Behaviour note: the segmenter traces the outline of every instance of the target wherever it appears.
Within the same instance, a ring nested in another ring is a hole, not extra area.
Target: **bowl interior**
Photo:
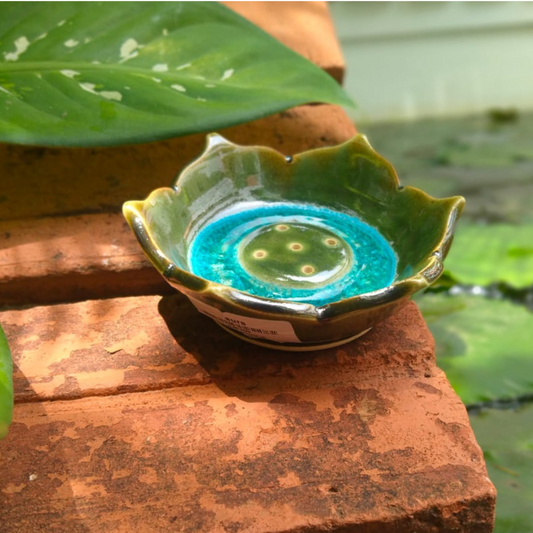
[[[191,245],[199,231],[218,217],[241,210],[252,205],[271,204],[282,202],[323,207],[355,217],[377,229],[392,247],[397,257],[397,264],[394,282],[408,278],[426,267],[432,254],[443,246],[450,223],[450,217],[458,203],[457,197],[439,201],[412,187],[400,188],[393,167],[373,150],[362,136],[340,146],[320,149],[298,155],[290,160],[270,148],[243,147],[220,141],[220,137],[211,140],[205,153],[182,173],[173,189],[158,189],[144,202],[139,204],[153,240],[166,257],[184,271],[190,271],[188,256]]]

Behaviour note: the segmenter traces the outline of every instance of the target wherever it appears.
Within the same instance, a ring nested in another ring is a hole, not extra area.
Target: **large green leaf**
[[[487,285],[493,282],[503,281],[518,288],[530,286],[533,282],[533,224],[525,224],[518,226],[503,224],[480,225],[476,224],[461,224],[457,230],[451,250],[445,261],[446,267],[459,282],[467,284]]]
[[[0,439],[5,437],[12,418],[13,400],[12,367],[11,355],[4,332],[0,325]]]
[[[0,2],[0,141],[28,144],[75,146],[102,145],[148,141],[224,127],[258,118],[297,105],[312,102],[323,102],[352,105],[350,99],[329,75],[221,4],[214,2]]]
[[[495,533],[527,533],[533,531],[533,404],[529,404],[517,411],[501,410],[492,410],[471,416],[471,423],[478,441],[484,452],[489,476],[497,488],[496,522]]]
[[[425,294],[416,301],[435,339],[438,365],[443,369],[452,385],[465,404],[473,404],[490,400],[513,398],[533,391],[533,315],[524,308],[506,301],[489,299],[476,296],[451,296],[444,294]]]

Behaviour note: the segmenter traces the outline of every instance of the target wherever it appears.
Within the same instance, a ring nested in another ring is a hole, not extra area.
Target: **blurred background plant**
[[[447,270],[439,282],[416,300],[436,340],[437,361],[467,407],[475,434],[486,458],[489,475],[498,490],[496,533],[533,533],[533,251],[533,71],[528,68],[532,55],[533,4],[525,2],[357,2],[329,3],[347,64],[346,88],[350,94],[357,95],[358,110],[351,112],[359,130],[367,135],[374,148],[393,163],[403,184],[417,186],[437,197],[460,194],[468,200],[445,265]]]

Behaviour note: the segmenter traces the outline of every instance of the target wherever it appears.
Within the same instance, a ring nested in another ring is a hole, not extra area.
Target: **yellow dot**
[[[267,252],[264,250],[257,250],[253,253],[253,257],[257,259],[261,259],[267,256]]]
[[[332,247],[337,245],[338,243],[337,239],[329,238],[324,242],[329,246],[333,246]]]
[[[302,250],[303,246],[299,243],[291,243],[289,246],[290,249],[294,251],[298,251]]]
[[[282,232],[286,231],[290,228],[286,225],[284,224],[280,224],[276,226],[276,230]]]
[[[302,269],[301,269],[303,273],[309,275],[313,273],[315,269],[310,265],[307,265],[303,266]]]

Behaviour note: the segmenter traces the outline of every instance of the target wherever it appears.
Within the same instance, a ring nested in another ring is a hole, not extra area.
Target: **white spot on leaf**
[[[47,33],[44,33],[42,34],[35,39],[35,41],[37,41],[43,39],[47,36]]]
[[[72,70],[66,69],[60,71],[63,75],[69,78],[74,78],[74,76],[79,75],[81,74],[79,72]]]
[[[152,77],[152,80],[158,83],[162,82],[161,81],[161,79],[154,77]]]
[[[15,52],[8,53],[6,52],[3,54],[6,61],[17,61],[20,55],[26,51],[30,44],[28,40],[24,35],[14,41],[15,48],[16,48]]]
[[[130,55],[125,58],[120,60],[119,63],[122,63],[130,59],[137,57],[139,52],[137,51],[135,51],[130,54]]]
[[[223,81],[231,77],[234,73],[234,69],[229,69],[225,71],[221,79],[221,81]]]
[[[95,89],[96,85],[88,82],[84,82],[79,84],[82,89],[92,94],[100,96],[106,99],[111,100],[122,101],[122,94],[117,91],[96,91]]]
[[[213,84],[212,84],[206,84],[205,87],[208,88],[213,88],[217,86]]]
[[[205,98],[199,97],[198,96],[197,100],[202,102],[206,102],[207,100]]]
[[[178,84],[173,84],[175,85],[171,85],[172,88],[178,91],[182,92],[186,92],[186,88]]]
[[[120,92],[116,91],[102,91],[98,93],[98,94],[105,98],[109,100],[113,100],[120,101],[122,100],[122,95]]]
[[[177,67],[176,70],[179,70],[177,71],[190,67],[191,65],[191,63],[187,63]]]
[[[165,36],[169,35],[168,34],[168,30],[166,28],[162,30],[162,34]]]
[[[65,47],[72,48],[78,45],[79,43],[80,42],[74,39],[69,39],[63,43]]]
[[[122,45],[120,49],[120,55],[121,59],[120,63],[121,63],[138,56],[139,50],[142,46],[133,38],[128,38]]]
[[[79,84],[82,89],[94,94],[96,94],[98,93],[94,90],[96,85],[92,83],[84,82]]]
[[[60,20],[62,21],[58,22],[57,26],[60,27],[66,23],[66,20]]]
[[[157,64],[152,67],[152,69],[153,71],[158,72],[167,72],[168,70],[168,65],[166,64]]]
[[[10,95],[12,94],[5,88],[1,85],[0,86],[0,91]]]
[[[120,58],[124,58],[131,54],[137,47],[138,49],[138,43],[135,39],[131,38],[128,38],[122,45],[120,49]]]

